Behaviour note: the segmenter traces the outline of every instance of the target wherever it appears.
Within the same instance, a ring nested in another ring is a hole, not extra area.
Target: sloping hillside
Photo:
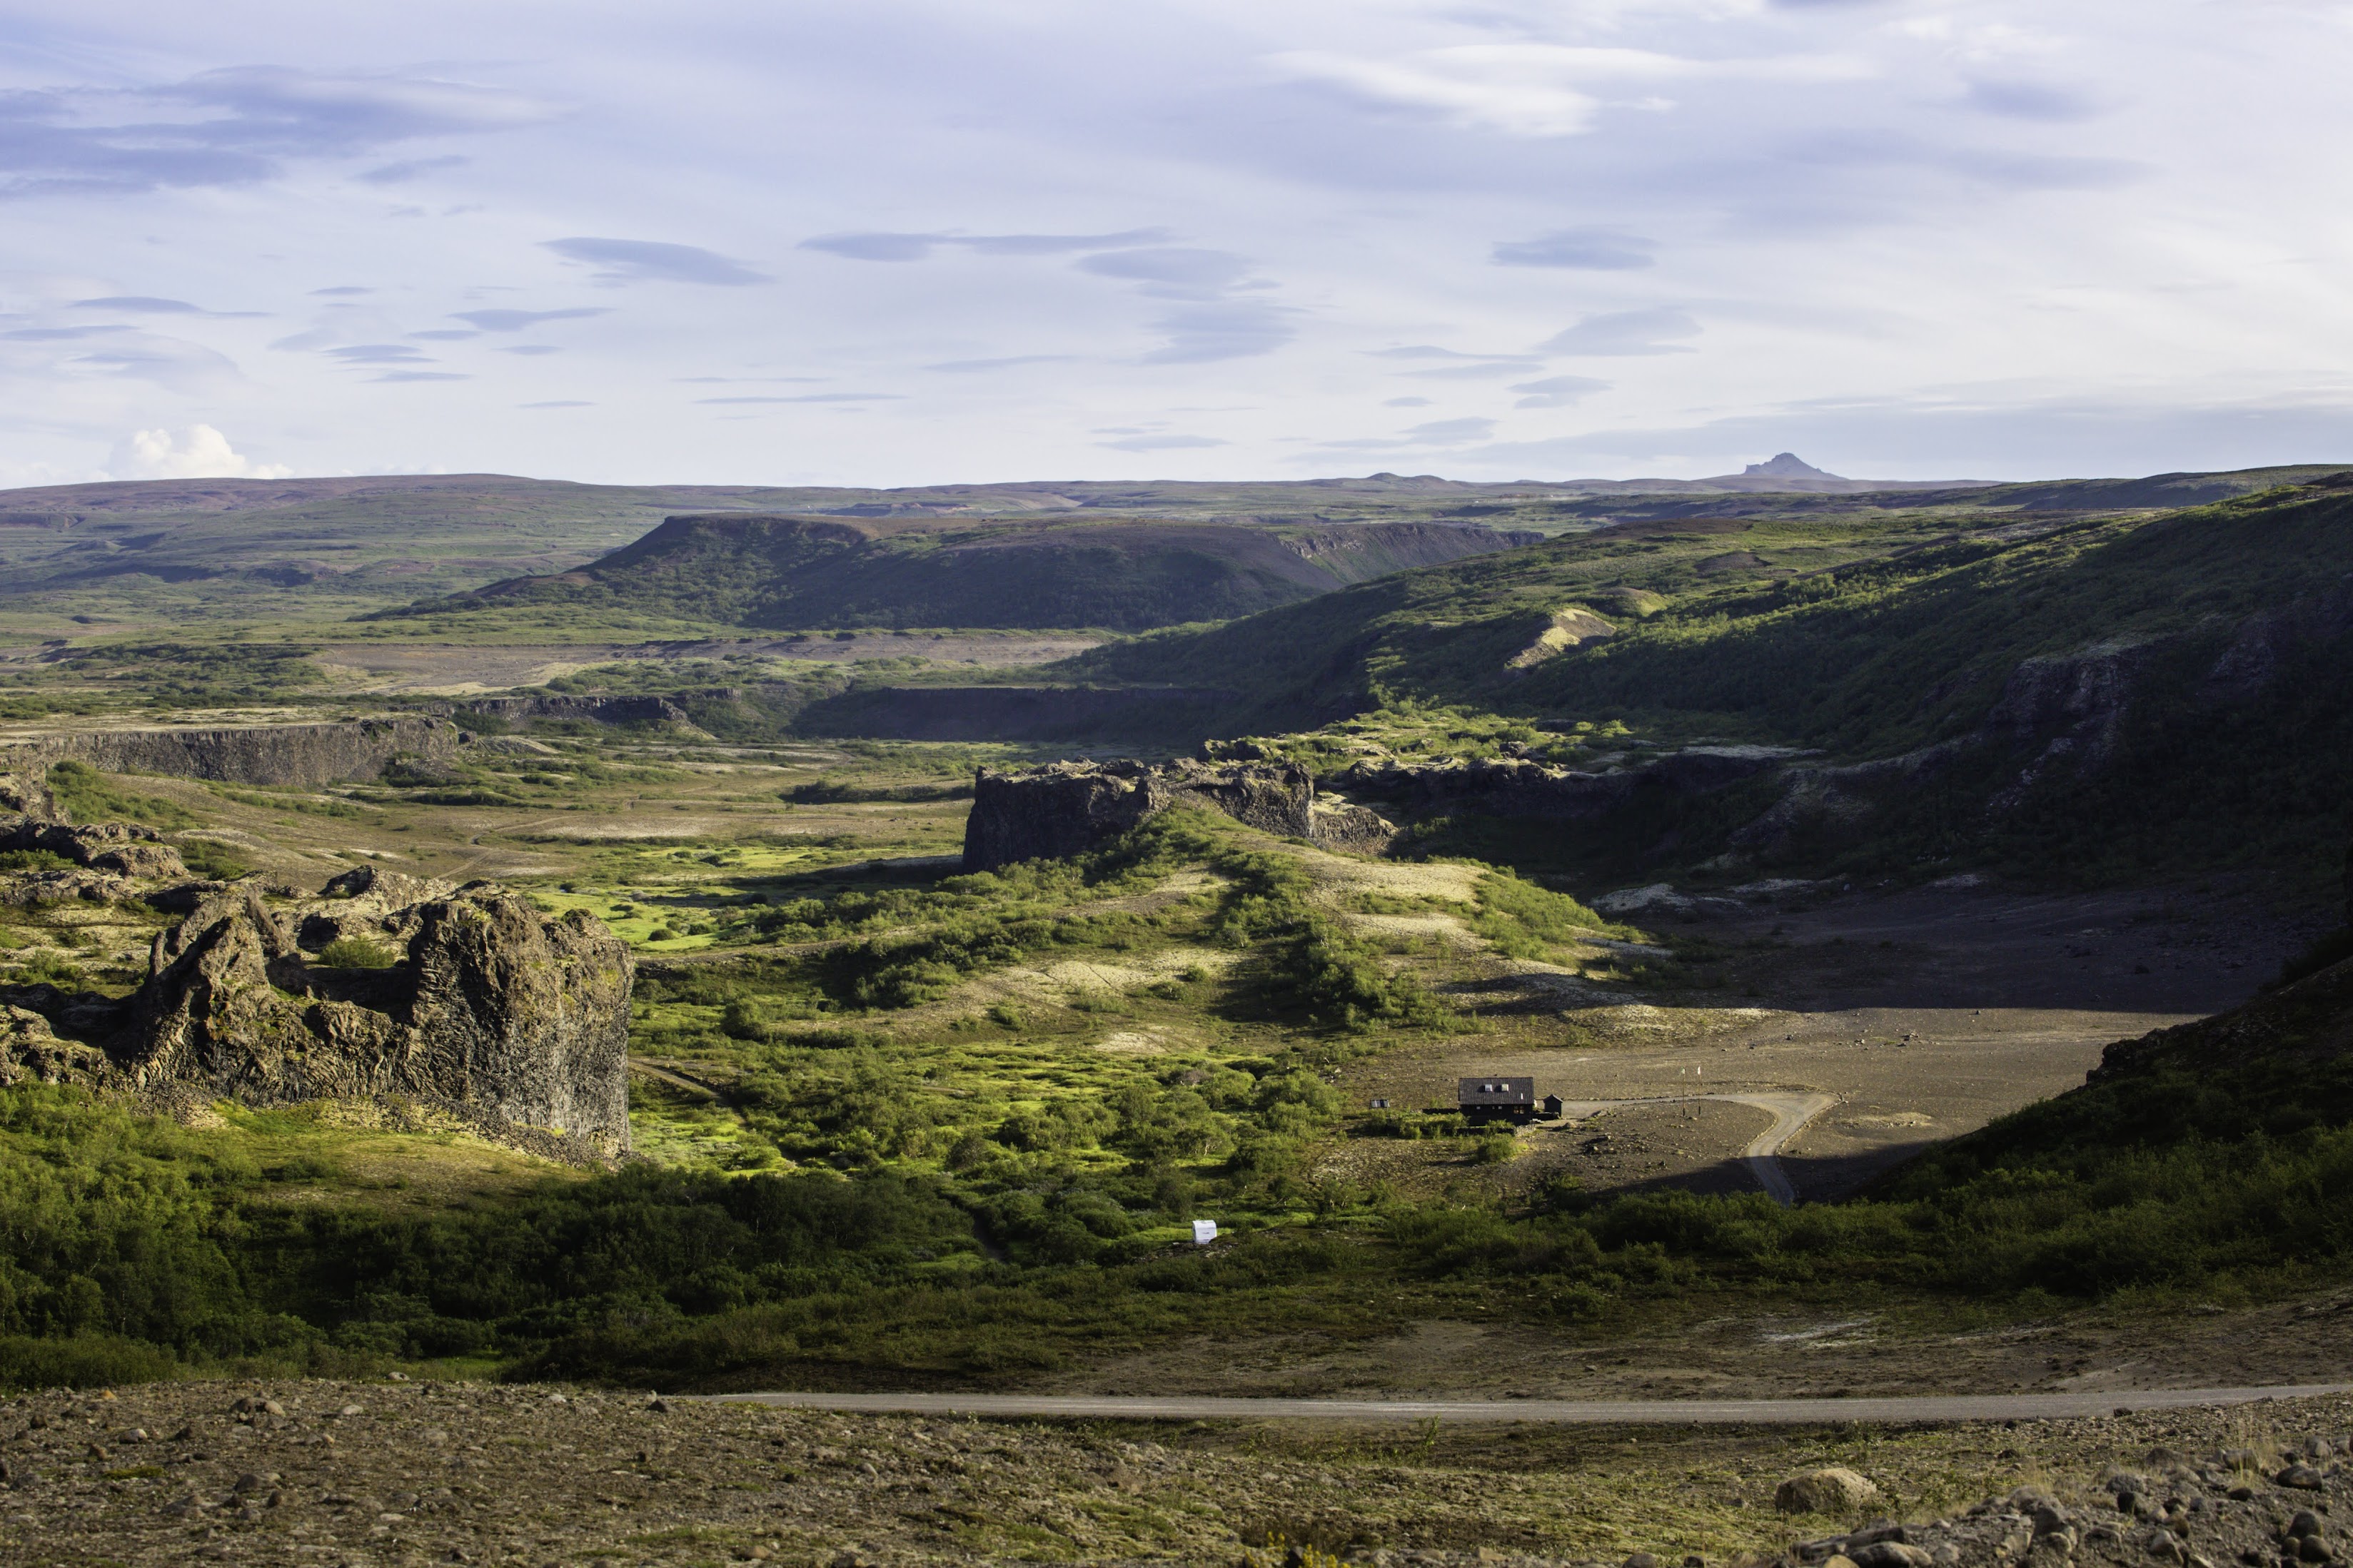
[[[1217,628],[1170,633],[1094,650],[1061,673],[1253,692],[1229,717],[1230,730],[1297,728],[1399,698],[1471,705],[1556,721],[1624,721],[1661,742],[1707,737],[1824,749],[1830,756],[1751,787],[1708,829],[1683,823],[1680,853],[1695,861],[1740,845],[1763,860],[1803,850],[1819,864],[1855,851],[1904,864],[1994,852],[2036,864],[2178,866],[2302,858],[2320,822],[2334,824],[2352,763],[2353,482],[2334,479],[2149,519],[2042,519],[1957,531],[1936,518],[1892,518],[1875,527],[1724,520],[1630,525],[1382,581]],[[1770,807],[1779,817],[1740,837]]]
[[[2316,1257],[2353,1245],[2345,1203],[2353,1181],[2353,962],[2340,961],[2221,1015],[2112,1045],[2083,1087],[2030,1107],[1934,1151],[1881,1183],[1884,1195],[1920,1198],[2005,1178],[2024,1191],[2040,1173],[2045,1184],[2118,1180],[2121,1168],[2150,1178],[2168,1161],[2180,1175],[2196,1163],[2220,1168],[2207,1178],[2219,1188],[2267,1159],[2290,1170],[2246,1194],[2255,1211],[2241,1217],[2248,1250],[2295,1252],[2297,1237]],[[2348,949],[2342,933],[2325,946],[2341,958]],[[2216,1201],[2205,1218],[2226,1218]]]
[[[1505,550],[1538,537],[1454,524],[1388,523],[1277,528],[1150,521],[1056,522],[950,528],[933,522],[765,514],[709,513],[670,518],[644,538],[587,566],[556,575],[510,579],[469,595],[420,605],[403,614],[433,615],[506,607],[670,616],[758,628],[866,626],[1098,626],[1129,630],[1242,616],[1398,571]]]

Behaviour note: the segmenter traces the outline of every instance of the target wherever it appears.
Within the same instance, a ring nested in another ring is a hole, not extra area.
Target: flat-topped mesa
[[[1313,775],[1297,764],[1211,763],[1184,758],[1160,766],[1139,762],[1059,763],[1013,771],[979,770],[965,838],[963,865],[967,871],[988,870],[1027,859],[1064,858],[1087,851],[1174,807],[1198,806],[1214,810],[1267,833],[1370,849],[1386,838],[1388,825],[1357,808],[1318,803]]]
[[[0,1020],[0,1082],[28,1072],[185,1110],[223,1097],[256,1106],[331,1099],[436,1110],[499,1142],[580,1163],[628,1153],[626,1048],[632,961],[627,947],[583,911],[547,918],[519,894],[480,881],[458,889],[362,868],[331,880],[318,898],[274,909],[253,882],[233,884],[205,898],[179,926],[155,938],[147,979],[98,1048],[58,1041],[45,1015],[13,1007]],[[56,1020],[72,1028],[79,1019],[59,1011]]]
[[[446,718],[398,715],[363,720],[306,722],[13,731],[0,739],[0,767],[37,775],[57,762],[73,760],[107,772],[136,771],[256,785],[311,786],[332,783],[374,781],[395,759],[408,758],[433,764],[451,761],[468,736]]]

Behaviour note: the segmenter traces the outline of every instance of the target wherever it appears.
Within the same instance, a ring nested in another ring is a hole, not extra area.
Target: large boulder
[[[1856,1511],[1877,1500],[1880,1494],[1874,1483],[1850,1468],[1832,1467],[1804,1472],[1783,1480],[1776,1489],[1775,1505],[1779,1512],[1793,1514],[1843,1513]]]

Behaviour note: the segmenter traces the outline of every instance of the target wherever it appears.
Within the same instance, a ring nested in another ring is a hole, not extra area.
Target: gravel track
[[[2085,1393],[1692,1401],[1435,1400],[1356,1400],[1230,1397],[1065,1396],[965,1394],[751,1393],[701,1396],[709,1400],[843,1412],[1160,1420],[1316,1418],[1354,1420],[1552,1423],[1579,1425],[1812,1425],[1847,1422],[1930,1423],[2077,1418],[2139,1411],[2214,1407],[2353,1392],[2353,1384],[2314,1384]]]

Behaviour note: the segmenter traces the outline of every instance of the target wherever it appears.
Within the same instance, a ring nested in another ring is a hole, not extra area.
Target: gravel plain
[[[1035,1422],[839,1415],[539,1384],[196,1382],[25,1396],[0,1407],[0,1561],[42,1568],[212,1562],[376,1568],[440,1563],[586,1565],[772,1562],[831,1568],[940,1563],[1303,1563],[1327,1553],[1383,1567],[1485,1563],[1704,1564],[1707,1568],[1959,1568],[2159,1563],[2179,1568],[2327,1563],[2343,1552],[2335,1509],[2353,1507],[2345,1454],[2353,1401],[2339,1397],[2037,1422],[1793,1428],[1591,1427],[1343,1422]],[[1783,1515],[1774,1507],[1782,1481],[1824,1465],[1867,1477],[1878,1494],[1841,1515]]]

